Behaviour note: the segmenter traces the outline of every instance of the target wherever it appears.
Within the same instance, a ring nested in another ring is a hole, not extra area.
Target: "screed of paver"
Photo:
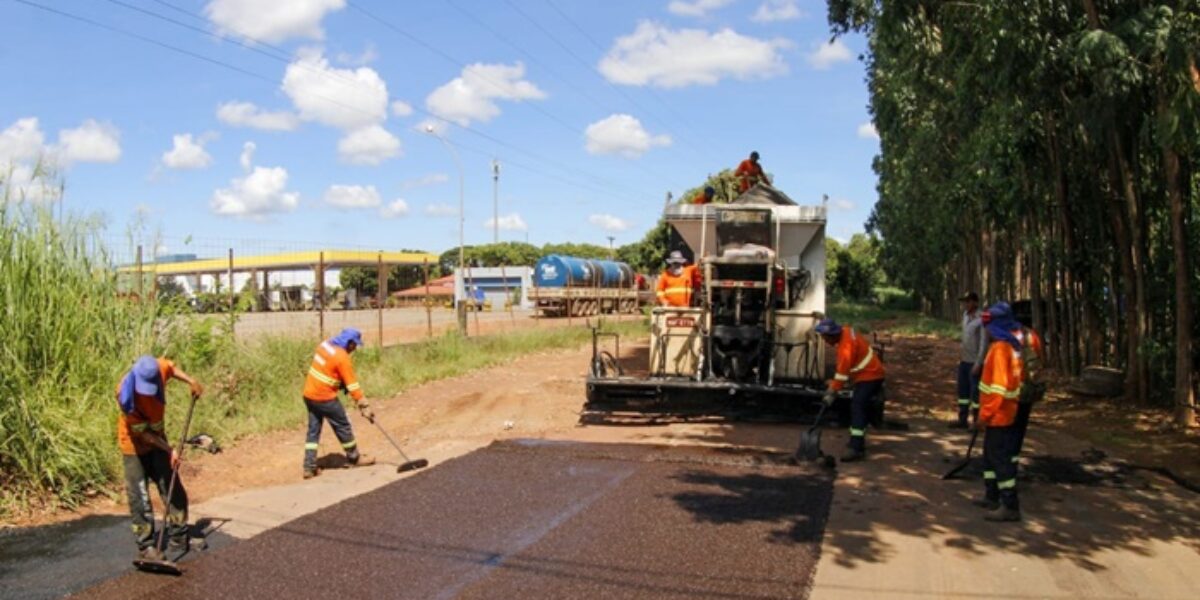
[[[818,471],[778,465],[760,457],[723,451],[654,446],[501,442],[417,475],[327,508],[190,563],[183,578],[170,579],[134,573],[84,591],[82,598],[338,597],[437,598],[576,597],[803,598],[809,591],[832,487],[832,476]]]

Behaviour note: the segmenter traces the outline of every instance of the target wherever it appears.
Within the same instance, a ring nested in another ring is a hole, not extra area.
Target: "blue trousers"
[[[871,403],[878,400],[883,388],[884,380],[860,382],[855,384],[851,401],[851,420],[849,446],[852,450],[861,452],[865,450],[865,433],[869,422]]]
[[[304,398],[308,414],[308,425],[303,466],[307,470],[315,469],[320,437],[324,421],[329,422],[347,457],[352,463],[357,461],[358,455],[357,444],[350,423],[343,406],[337,399],[321,402],[317,402]]]
[[[998,500],[1008,508],[1019,509],[1019,502],[1016,488],[1017,466],[1012,453],[1016,446],[1015,442],[1019,429],[1014,425],[1000,427],[988,427],[984,433],[984,472],[985,494],[988,499]]]

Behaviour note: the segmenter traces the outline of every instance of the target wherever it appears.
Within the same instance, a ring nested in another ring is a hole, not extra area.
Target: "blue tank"
[[[595,260],[552,254],[541,258],[534,268],[533,278],[535,286],[545,288],[568,287],[593,287],[616,288],[633,286],[634,271],[625,263],[603,260]]]

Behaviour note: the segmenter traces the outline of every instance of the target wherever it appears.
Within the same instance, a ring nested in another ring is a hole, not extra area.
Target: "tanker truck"
[[[586,385],[587,399],[581,419],[585,422],[602,422],[622,417],[651,418],[704,416],[749,417],[797,417],[810,411],[823,393],[826,368],[824,344],[812,329],[825,313],[825,206],[800,206],[771,185],[758,184],[729,204],[670,204],[663,215],[701,270],[703,283],[690,307],[657,307],[652,311],[648,359],[644,374],[629,375],[613,354],[600,349],[614,334],[594,331],[592,363]]]
[[[606,260],[588,259],[552,254],[541,258],[535,265],[532,279],[533,285],[530,296],[537,310],[547,317],[578,316],[638,312],[638,295],[635,273],[627,263]]]

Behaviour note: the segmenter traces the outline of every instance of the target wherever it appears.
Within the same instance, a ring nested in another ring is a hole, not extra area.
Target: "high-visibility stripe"
[[[1015,489],[1017,482],[1015,478],[996,482],[999,489]]]
[[[657,297],[662,297],[666,295],[666,292],[664,291],[657,291],[656,293]]]
[[[965,406],[969,405],[970,401],[969,398],[960,398],[957,403],[961,406]]]
[[[1019,456],[1015,456],[1011,457],[1011,462],[1014,463],[1018,463],[1019,461]]]
[[[147,430],[149,424],[145,423],[140,423],[138,424],[132,424],[130,427],[132,431],[137,432],[143,432]]]
[[[854,437],[861,437],[865,436],[865,430],[861,429],[851,428],[850,431],[850,435]]]
[[[1015,399],[1020,397],[1020,387],[1014,390],[1008,390],[1002,386],[987,384],[981,382],[979,385],[980,392],[984,393],[1000,395],[1007,399]]]
[[[318,443],[306,443],[305,445],[305,449],[308,450],[316,450],[320,447]]]
[[[845,382],[849,380],[849,376],[844,374],[839,373],[835,373],[834,380],[839,381]]]
[[[980,408],[980,404],[977,402],[971,402],[970,407],[970,408],[974,410],[978,410]]]
[[[319,354],[314,354],[313,360],[324,367],[327,364],[325,359]]]
[[[323,341],[321,344],[321,348],[324,349],[329,356],[335,356],[336,352],[332,344],[327,341]]]
[[[360,390],[361,388],[360,384],[358,382],[348,385],[346,389],[351,392]]]
[[[352,441],[342,443],[341,446],[342,444],[343,449],[348,450],[354,448],[357,444],[356,440],[350,440]]]
[[[859,363],[850,369],[850,373],[855,373],[864,370],[868,366],[870,362],[873,358],[873,350],[868,346],[868,351],[864,359]]]
[[[149,426],[152,431],[161,432],[165,430],[165,425],[163,421],[151,423],[150,422]]]
[[[983,476],[985,480],[992,480],[996,479],[996,475],[995,471],[989,470],[984,470]]]
[[[337,387],[339,383],[336,379],[330,377],[322,373],[314,367],[310,367],[309,374],[318,380],[332,387]]]

